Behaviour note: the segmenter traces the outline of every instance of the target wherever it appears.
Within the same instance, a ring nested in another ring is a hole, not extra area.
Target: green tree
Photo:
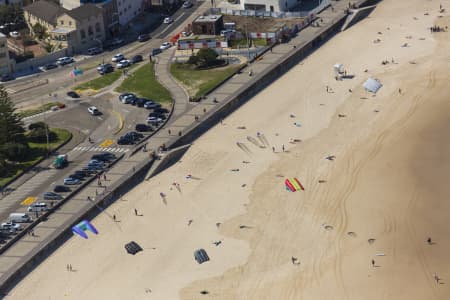
[[[2,147],[8,144],[19,144],[23,146],[20,150],[24,149],[28,149],[28,146],[26,138],[24,134],[25,130],[24,130],[22,121],[16,112],[16,109],[13,103],[10,99],[4,87],[0,84],[0,142],[2,155],[8,159],[15,160],[16,158],[11,149],[14,146]]]
[[[214,49],[207,48],[205,49],[200,49],[196,55],[197,59],[197,65],[202,67],[206,67],[214,65],[217,61],[218,54],[217,53]]]
[[[36,24],[32,26],[33,33],[41,40],[47,37],[47,28],[44,26],[38,23],[36,23]]]

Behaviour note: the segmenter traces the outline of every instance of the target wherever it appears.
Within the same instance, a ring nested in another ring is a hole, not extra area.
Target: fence
[[[323,0],[318,6],[313,9],[309,11],[280,12],[261,11],[249,10],[236,10],[224,8],[210,8],[209,11],[210,14],[221,14],[237,16],[243,16],[260,17],[267,18],[265,17],[282,18],[302,18],[307,17],[311,14],[316,14],[323,10],[331,4],[331,0]]]
[[[68,55],[67,48],[65,48],[58,51],[45,55],[45,56],[29,59],[23,62],[19,63],[15,65],[14,72],[17,73],[25,71],[32,70],[39,67],[50,63],[54,63],[57,59]]]

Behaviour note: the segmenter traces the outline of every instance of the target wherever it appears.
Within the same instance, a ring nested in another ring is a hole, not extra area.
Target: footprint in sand
[[[377,240],[372,238],[370,239],[368,239],[368,243],[371,244],[372,244]]]
[[[348,235],[352,237],[356,237],[358,235],[354,232],[347,232],[347,236]]]
[[[330,225],[328,225],[324,226],[325,230],[328,230],[329,231],[334,229],[334,227]]]

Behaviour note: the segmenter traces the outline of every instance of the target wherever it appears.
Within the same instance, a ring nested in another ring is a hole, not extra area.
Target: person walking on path
[[[429,245],[432,245],[432,241],[431,237],[428,237],[427,242]]]
[[[66,267],[67,271],[70,271],[69,264],[67,264]]]
[[[285,147],[283,143],[282,147],[282,151],[285,152]]]
[[[103,176],[104,181],[106,181],[107,180],[106,173],[104,173]]]
[[[136,208],[134,210],[135,215],[137,216],[138,214],[138,212]]]
[[[275,147],[272,147],[273,152],[275,153]]]
[[[116,221],[116,216],[117,215],[113,214],[113,219],[115,223]]]
[[[371,261],[373,267],[375,267],[375,260],[373,258]]]

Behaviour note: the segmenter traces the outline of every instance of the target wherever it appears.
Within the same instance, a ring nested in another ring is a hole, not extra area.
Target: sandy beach
[[[444,27],[450,23],[447,11],[439,14],[439,4],[450,10],[450,1],[405,1],[383,0],[367,19],[337,35],[242,107],[196,141],[179,163],[135,188],[92,221],[101,233],[86,240],[74,236],[15,287],[5,299],[343,299],[450,299],[450,227],[448,223],[450,209],[448,175],[450,171],[450,130],[449,74],[450,32],[431,33],[429,28],[435,24]],[[363,89],[362,84],[370,76],[378,78],[383,86],[375,96]],[[285,189],[284,179],[297,177],[305,187],[305,191],[289,192]],[[333,66],[340,62],[354,79],[334,80]],[[136,240],[145,250],[134,256],[125,253],[124,244]],[[204,248],[212,260],[200,265],[193,259],[193,251]],[[257,133],[263,134],[269,145],[264,146]],[[72,264],[74,271],[67,271],[66,264]],[[246,146],[244,152],[236,143]],[[112,221],[113,213],[119,222]],[[179,183],[179,190],[172,184]]]

